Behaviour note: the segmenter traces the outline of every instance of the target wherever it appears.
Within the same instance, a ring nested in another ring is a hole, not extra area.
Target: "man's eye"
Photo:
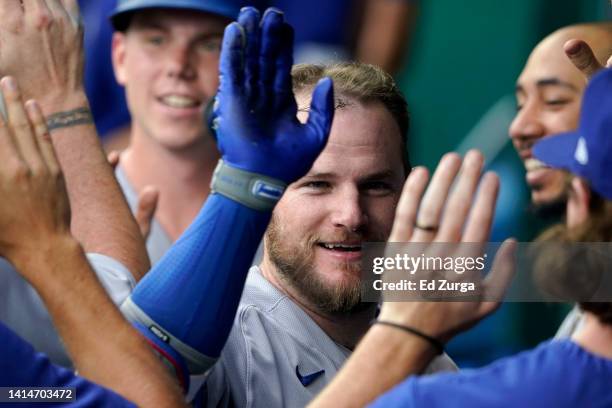
[[[371,181],[373,182],[368,182],[363,184],[361,188],[366,191],[375,193],[382,194],[386,193],[392,190],[392,187],[390,183],[381,181]]]
[[[199,49],[205,52],[220,52],[221,46],[221,40],[219,39],[216,39],[212,40],[204,40],[200,41],[199,45]]]
[[[330,183],[325,181],[310,181],[306,183],[305,182],[304,187],[311,189],[317,190],[321,190],[326,189],[330,187]]]
[[[147,38],[147,43],[158,46],[163,44],[164,42],[164,38],[161,36],[152,36]]]
[[[561,107],[569,103],[571,101],[567,99],[549,99],[551,100],[546,100],[545,103],[547,106],[554,107]]]

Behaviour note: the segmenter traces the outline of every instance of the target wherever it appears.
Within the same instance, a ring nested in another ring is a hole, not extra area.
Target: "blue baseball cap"
[[[210,13],[231,19],[236,19],[241,8],[252,3],[246,0],[118,0],[117,6],[110,17],[111,22],[116,31],[125,31],[129,24],[130,19],[133,13],[141,10],[158,8],[171,9],[179,9]]]
[[[582,103],[579,129],[573,132],[563,133],[542,139],[535,144],[532,152],[536,158],[551,167],[555,168],[564,169],[585,179],[589,182],[592,189],[603,197],[612,200],[612,69],[604,69],[592,78],[585,91]]]

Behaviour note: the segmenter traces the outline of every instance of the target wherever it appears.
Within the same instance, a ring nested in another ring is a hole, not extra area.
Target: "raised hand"
[[[0,203],[0,254],[10,260],[24,274],[32,269],[26,267],[20,268],[30,258],[30,254],[46,250],[57,240],[62,240],[70,236],[70,209],[64,181],[40,107],[33,101],[28,101],[24,106],[20,90],[14,78],[6,77],[0,82],[6,103],[7,119],[0,118]],[[31,281],[35,280],[36,276],[24,276]]]
[[[264,175],[290,183],[304,175],[325,145],[331,126],[334,110],[333,88],[330,78],[323,79],[314,90],[309,118],[307,124],[302,124],[296,119],[297,108],[292,89],[291,73],[293,46],[293,30],[284,20],[283,13],[276,9],[268,9],[261,19],[257,10],[249,7],[242,10],[237,21],[226,28],[222,47],[220,67],[221,80],[214,112],[215,118],[213,123],[217,133],[218,143],[224,162],[235,168]]]
[[[82,98],[83,66],[84,59],[82,46],[83,30],[78,22],[78,7],[77,0],[9,0],[3,2],[0,8],[0,74],[13,76],[19,81],[25,99],[36,98],[46,115],[53,113],[57,104],[69,102],[64,99],[76,91]]]
[[[483,165],[482,155],[476,151],[469,151],[462,163],[458,154],[448,154],[441,160],[427,190],[428,174],[426,169],[420,168],[413,170],[406,182],[397,210],[393,228],[389,242],[403,242],[409,245],[417,243],[428,253],[443,257],[474,255],[488,239],[493,219],[499,184],[497,176],[491,173],[487,174],[480,181]],[[445,342],[458,332],[466,329],[496,309],[500,302],[490,299],[500,299],[514,273],[513,253],[515,245],[511,239],[503,244],[496,257],[491,272],[480,285],[480,290],[467,301],[437,302],[418,301],[412,302],[384,302],[379,319],[413,327]]]

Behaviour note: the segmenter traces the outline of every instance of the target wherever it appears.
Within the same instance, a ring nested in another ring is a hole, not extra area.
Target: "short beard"
[[[532,203],[529,208],[530,212],[542,220],[547,221],[557,222],[565,216],[568,197],[568,190],[564,189],[557,197],[550,201],[543,203],[536,204]]]
[[[322,278],[314,269],[314,247],[316,240],[312,238],[303,244],[301,248],[286,248],[283,244],[283,235],[279,224],[273,216],[266,233],[266,250],[270,260],[275,267],[281,280],[294,289],[310,303],[320,313],[331,316],[353,314],[370,308],[373,304],[361,302],[361,281],[359,277],[347,280],[335,285],[331,285],[325,282]],[[360,264],[346,262],[346,265],[338,265],[352,277],[360,276]]]

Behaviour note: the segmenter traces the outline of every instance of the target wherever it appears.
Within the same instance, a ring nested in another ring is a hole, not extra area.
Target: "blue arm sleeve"
[[[122,308],[127,317],[138,325],[156,349],[174,366],[180,379],[185,376],[184,367],[177,367],[175,351],[179,353],[179,365],[186,365],[191,373],[202,373],[212,366],[219,355],[230,332],[248,271],[271,216],[271,211],[264,212],[251,209],[219,194],[211,194],[195,220],[180,238],[137,286]]]
[[[31,345],[18,336],[0,322],[0,386],[7,387],[76,387],[76,401],[70,404],[62,404],[62,406],[79,407],[135,407],[135,405],[113,392],[103,387],[88,381],[76,375],[68,369],[52,364],[44,354],[36,352]],[[39,406],[50,407],[50,403],[33,404],[29,402],[29,406]],[[5,405],[0,403],[0,407]]]

